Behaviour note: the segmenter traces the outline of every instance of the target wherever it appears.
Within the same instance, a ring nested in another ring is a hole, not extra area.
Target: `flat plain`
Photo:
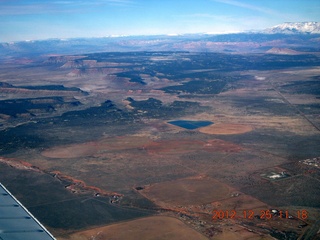
[[[319,227],[320,207],[320,168],[302,161],[320,157],[319,115],[320,111],[319,56],[314,54],[298,55],[202,53],[178,52],[138,52],[118,53],[114,52],[59,56],[49,56],[19,63],[10,61],[0,68],[0,129],[0,181],[59,239],[216,239],[296,239],[311,235],[315,239],[320,236],[312,233]],[[174,120],[209,121],[214,124],[190,130],[167,123]],[[275,209],[267,220],[261,213]],[[214,214],[218,211],[220,215],[214,220]],[[235,216],[228,215],[232,211],[236,212]],[[282,216],[279,210],[288,214]]]

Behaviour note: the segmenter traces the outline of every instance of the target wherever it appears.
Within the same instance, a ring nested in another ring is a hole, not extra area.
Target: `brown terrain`
[[[5,139],[1,141],[0,165],[3,170],[0,181],[9,186],[58,239],[120,239],[241,239],[245,240],[262,239],[298,239],[310,235],[312,240],[318,238],[319,215],[320,173],[314,162],[304,160],[319,157],[319,95],[317,91],[309,92],[309,84],[314,84],[320,75],[320,68],[316,66],[272,68],[238,70],[216,74],[213,65],[201,65],[197,53],[157,53],[161,56],[143,53],[143,57],[131,56],[106,56],[100,60],[85,59],[90,55],[72,56],[52,56],[34,65],[29,61],[22,61],[0,68],[1,81],[9,83],[0,87],[2,104],[21,106],[17,114],[13,114],[10,107],[0,114],[1,134]],[[198,85],[182,88],[191,81],[206,81],[213,78],[222,79],[229,79],[218,93],[204,89],[194,92]],[[168,124],[173,119],[212,121],[212,125],[191,130]],[[49,85],[63,85],[67,89],[26,89],[26,85],[43,86],[44,81]],[[281,218],[278,212],[273,212],[270,219],[263,219],[262,213],[273,210],[288,212],[287,216]],[[207,47],[224,48],[225,44],[211,43]],[[281,58],[278,63],[283,62],[282,56],[268,54],[267,59]],[[191,49],[206,43],[189,43]],[[179,62],[170,71],[166,70],[174,61]],[[303,211],[308,211],[307,217],[297,219]],[[252,56],[240,55],[253,63]],[[28,193],[30,188],[35,194],[35,200]],[[175,88],[164,91],[165,87],[178,87],[177,93]],[[217,212],[224,215],[214,219]],[[235,217],[228,215],[234,210]],[[250,43],[242,44],[250,48]]]
[[[206,240],[207,238],[196,231],[193,230],[183,223],[175,218],[163,216],[155,216],[127,222],[112,225],[88,230],[73,234],[67,238],[61,238],[61,240],[81,240],[92,239],[101,240],[105,239],[122,240],[133,240],[140,239],[142,235],[144,239],[157,240],[173,239],[180,240],[192,240],[197,239],[202,240]]]
[[[226,135],[233,134],[241,134],[246,133],[252,131],[253,128],[251,126],[238,124],[224,123],[216,123],[213,125],[211,125],[207,127],[203,127],[199,129],[200,132],[208,134]]]
[[[142,194],[164,208],[174,208],[178,206],[183,206],[203,204],[212,202],[220,200],[227,198],[231,195],[232,190],[228,186],[208,177],[199,176],[183,179],[179,179],[174,181],[158,183],[150,186],[147,186],[139,192]]]

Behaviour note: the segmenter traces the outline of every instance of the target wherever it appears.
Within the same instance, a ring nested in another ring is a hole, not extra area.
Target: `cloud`
[[[180,16],[180,17],[193,20],[196,19],[201,20],[212,20],[228,22],[234,21],[236,18],[232,16],[228,15],[211,14],[209,13],[193,13],[195,14],[181,15]]]
[[[135,2],[133,2],[129,0],[106,0],[102,2],[105,2],[112,5],[123,6],[128,6],[133,4]]]
[[[49,7],[42,4],[27,5],[23,4],[24,5],[14,5],[2,6],[0,9],[0,15],[26,15],[38,13],[48,13],[49,11]]]
[[[58,0],[52,1],[48,0],[38,1],[31,1],[33,0],[26,1],[18,0],[14,1],[0,0],[0,15],[21,15],[44,14],[67,13],[77,13],[99,8],[107,6],[112,7],[127,7],[132,6],[136,3],[131,0],[98,0],[94,1],[90,0],[79,0],[75,1],[67,0]]]
[[[191,28],[194,28],[193,32],[196,32],[197,28],[199,32],[229,33],[240,32],[250,30],[256,30],[265,28],[270,27],[270,19],[260,15],[262,14],[239,15],[225,14],[215,14],[206,12],[198,13],[179,15],[176,16],[177,22],[181,24],[181,25],[185,25]]]
[[[256,11],[261,12],[266,14],[275,15],[280,15],[282,14],[272,9],[264,7],[261,7],[254,5],[234,0],[210,0],[212,1],[221,3],[230,5],[239,7]]]

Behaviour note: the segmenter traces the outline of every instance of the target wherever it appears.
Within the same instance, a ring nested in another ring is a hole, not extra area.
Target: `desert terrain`
[[[287,55],[274,51],[263,53],[226,53],[171,51],[106,52],[68,55],[46,55],[25,61],[8,61],[0,67],[0,180],[59,240],[71,239],[238,239],[319,239],[320,199],[320,169],[316,162],[306,161],[320,157],[320,59],[317,53],[302,54],[292,51]],[[211,125],[190,129],[169,124],[173,120],[210,121]]]

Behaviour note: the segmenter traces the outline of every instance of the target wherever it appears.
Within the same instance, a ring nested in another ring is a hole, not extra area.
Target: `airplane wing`
[[[24,207],[0,182],[0,240],[56,240],[45,227]]]

